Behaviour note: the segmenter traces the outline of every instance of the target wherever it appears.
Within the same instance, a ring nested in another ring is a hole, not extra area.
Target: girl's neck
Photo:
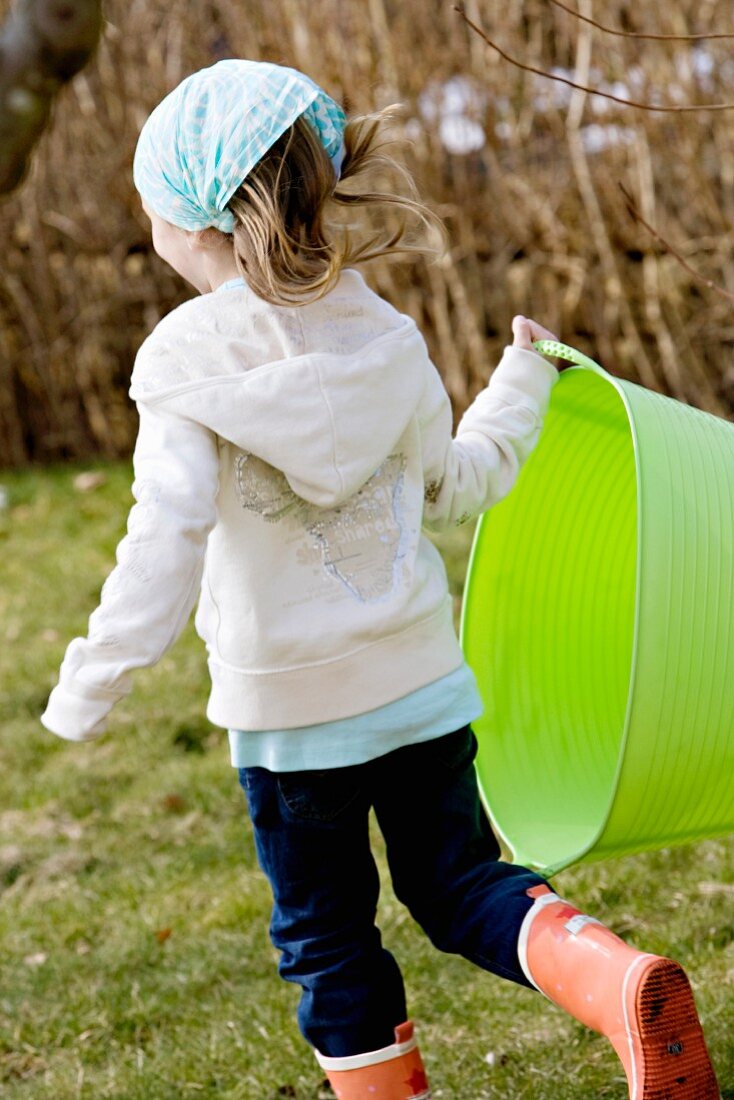
[[[201,261],[196,286],[202,294],[214,291],[224,283],[241,276],[235,261],[233,250],[222,248],[209,251],[203,251],[198,254]]]

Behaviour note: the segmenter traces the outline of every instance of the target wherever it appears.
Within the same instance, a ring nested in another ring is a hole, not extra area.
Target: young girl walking
[[[131,669],[155,663],[179,635],[198,597],[196,628],[206,643],[212,684],[207,716],[229,732],[232,763],[248,799],[259,860],[273,890],[272,940],[281,953],[280,974],[302,987],[298,1022],[340,1100],[417,1100],[431,1095],[407,1010],[401,973],[375,925],[378,875],[368,842],[368,813],[373,807],[385,840],[394,891],[440,950],[461,954],[483,969],[540,991],[585,1024],[608,1035],[623,1063],[633,1100],[713,1100],[719,1094],[687,979],[678,964],[634,949],[560,897],[535,872],[503,862],[478,798],[473,765],[476,743],[469,723],[482,712],[475,682],[457,642],[443,561],[421,529],[460,525],[506,496],[538,437],[557,370],[531,347],[547,330],[516,316],[513,343],[453,434],[450,401],[415,323],[369,289],[353,264],[407,246],[400,230],[358,243],[327,220],[334,209],[372,202],[431,217],[416,201],[360,188],[362,172],[378,161],[379,115],[347,121],[341,108],[307,76],[278,65],[228,59],[188,77],[151,113],[137,146],[133,171],[158,254],[201,293],[163,318],[139,349],[130,390],[140,415],[130,522],[86,636],[71,641],[42,721],[55,735],[81,742],[103,734],[110,709],[131,687]]]

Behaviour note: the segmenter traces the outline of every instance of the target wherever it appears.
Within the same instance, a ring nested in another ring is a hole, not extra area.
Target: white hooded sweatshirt
[[[262,301],[239,279],[183,304],[163,319],[139,348],[129,392],[140,410],[140,429],[134,456],[133,506],[114,570],[103,586],[100,605],[90,618],[88,637],[71,641],[42,721],[49,730],[71,740],[90,740],[102,734],[112,705],[131,689],[131,669],[154,664],[179,636],[198,597],[195,627],[206,643],[212,684],[207,714],[214,724],[231,729],[287,729],[351,717],[395,700],[451,672],[462,663],[443,562],[421,527],[443,528],[462,523],[504,498],[537,440],[557,370],[537,353],[508,347],[487,388],[476,397],[453,438],[449,399],[415,323],[371,291],[356,270],[345,270],[336,287],[317,303],[280,308]]]

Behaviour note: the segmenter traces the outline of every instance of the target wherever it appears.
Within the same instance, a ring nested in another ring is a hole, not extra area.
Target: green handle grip
[[[596,362],[576,349],[557,341],[544,339],[533,342],[533,347],[541,354],[558,357],[590,370],[606,378],[610,375]]]

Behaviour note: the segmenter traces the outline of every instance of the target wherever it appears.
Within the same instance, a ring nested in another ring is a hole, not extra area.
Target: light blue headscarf
[[[191,231],[213,226],[226,233],[232,232],[236,221],[231,211],[225,209],[227,202],[254,166],[293,122],[301,115],[312,125],[334,166],[338,178],[344,153],[343,135],[346,122],[345,111],[310,78],[294,69],[270,63],[228,58],[185,78],[154,110],[143,127],[136,147],[133,169],[135,187],[151,209],[168,222]]]

